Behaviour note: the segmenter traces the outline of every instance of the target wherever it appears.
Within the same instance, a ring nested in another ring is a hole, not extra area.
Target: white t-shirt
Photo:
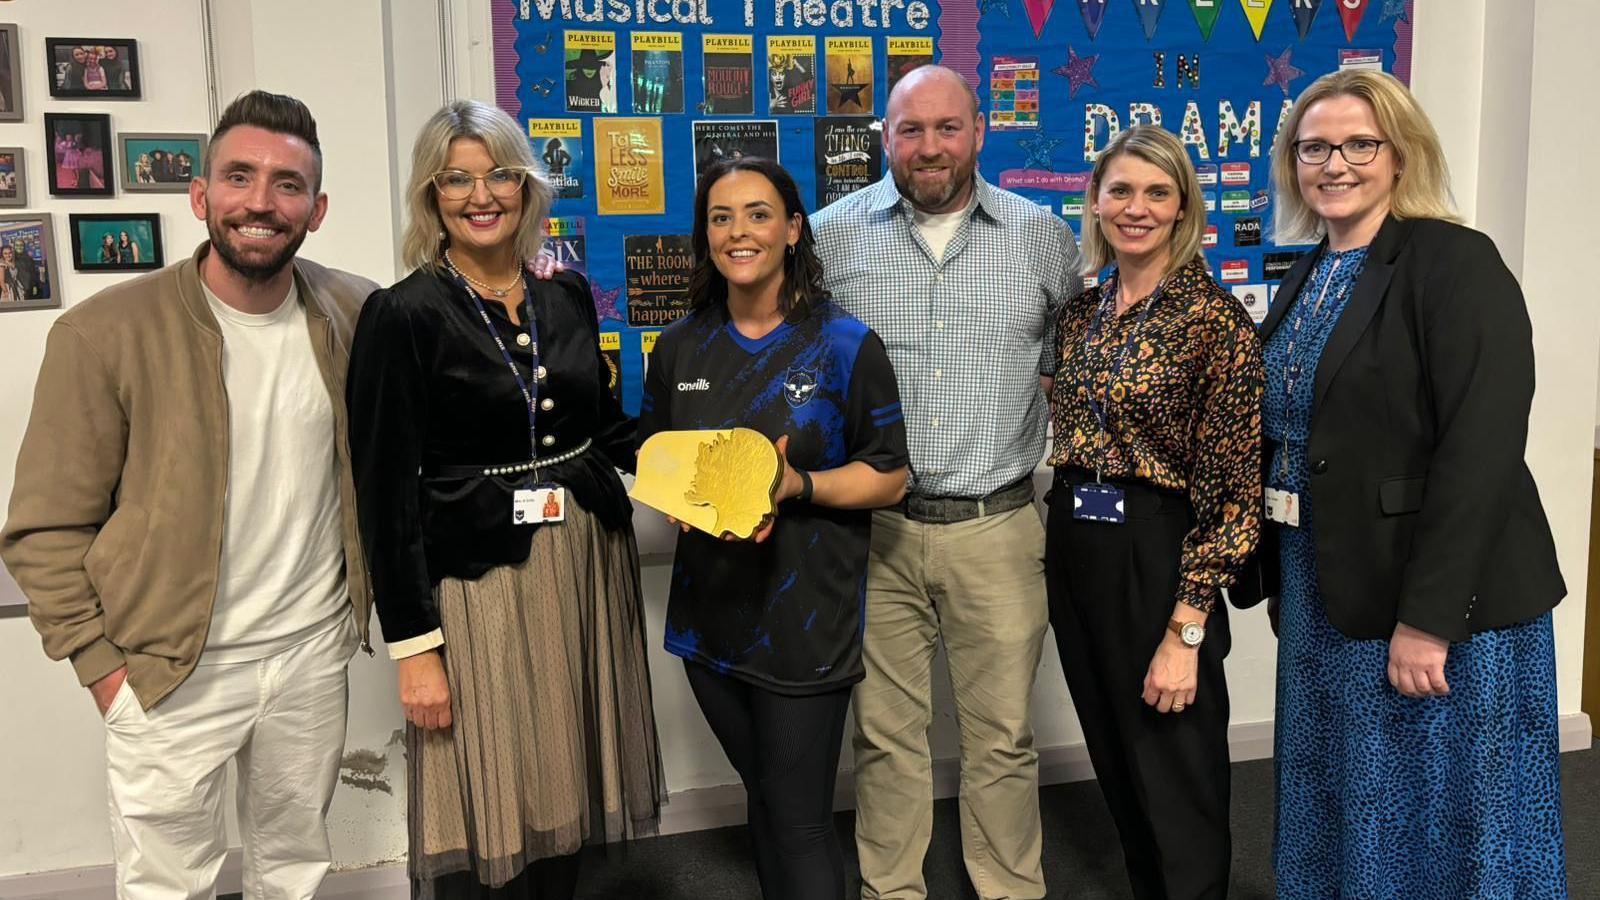
[[[203,289],[223,335],[223,373],[229,408],[229,473],[218,592],[201,663],[232,663],[265,658],[319,634],[348,613],[333,408],[312,349],[306,313],[293,286],[275,311],[258,315],[242,313]]]
[[[975,194],[972,200],[964,209],[942,214],[932,214],[913,208],[913,220],[933,255],[935,262],[941,262],[946,248],[962,222],[967,216],[975,204]]]

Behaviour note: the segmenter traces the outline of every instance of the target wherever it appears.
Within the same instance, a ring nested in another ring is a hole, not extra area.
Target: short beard
[[[910,167],[903,171],[897,167],[893,169],[896,186],[902,196],[910,199],[915,207],[924,211],[941,209],[973,181],[976,165],[975,159],[971,166],[961,167],[952,160],[951,165],[952,176],[943,189],[917,187],[911,170],[915,168],[915,160]]]
[[[225,265],[248,283],[257,285],[269,282],[279,274],[291,263],[308,233],[304,227],[293,235],[283,250],[263,263],[251,263],[240,256],[226,239],[227,227],[208,218],[207,226],[212,248]]]

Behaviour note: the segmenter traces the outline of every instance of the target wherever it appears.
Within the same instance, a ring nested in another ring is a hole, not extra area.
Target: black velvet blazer
[[[511,523],[512,493],[532,476],[487,476],[450,471],[451,467],[487,467],[525,462],[532,458],[526,401],[470,297],[446,276],[419,269],[391,288],[376,291],[365,304],[354,335],[348,381],[351,451],[361,532],[383,634],[390,643],[422,635],[439,626],[431,589],[445,576],[472,580],[493,567],[526,561],[534,526]],[[545,377],[538,381],[537,457],[552,458],[592,440],[590,452],[540,472],[540,479],[567,487],[570,497],[611,530],[631,527],[631,507],[616,470],[633,471],[635,421],[625,415],[609,387],[613,375],[598,346],[598,325],[588,285],[581,276],[568,271],[547,282],[528,278]],[[498,303],[488,302],[485,308],[527,383],[533,384],[532,349],[516,343],[520,332]]]
[[[1390,638],[1397,620],[1451,641],[1526,620],[1551,609],[1565,594],[1550,528],[1524,457],[1535,375],[1531,323],[1520,287],[1485,234],[1444,221],[1388,219],[1375,237],[1348,305],[1333,330],[1315,372],[1311,429],[1307,450],[1320,592],[1331,624],[1351,639]],[[1257,580],[1235,590],[1240,605],[1279,593],[1279,524],[1264,523]],[[1279,299],[1260,329],[1265,343],[1295,302],[1317,252],[1299,260],[1282,281]],[[1276,447],[1264,441],[1263,465],[1270,468]]]

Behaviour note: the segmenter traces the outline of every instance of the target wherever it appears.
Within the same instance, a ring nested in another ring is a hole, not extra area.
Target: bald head
[[[947,67],[931,64],[918,67],[901,78],[889,95],[885,118],[892,125],[901,109],[908,101],[923,100],[942,101],[959,97],[969,102],[973,119],[979,117],[979,99],[973,87],[962,75]]]

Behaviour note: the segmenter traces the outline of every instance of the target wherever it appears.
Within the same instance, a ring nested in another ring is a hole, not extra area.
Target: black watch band
[[[808,471],[796,469],[795,471],[800,477],[802,484],[801,490],[796,497],[799,501],[808,503],[811,501],[813,493],[813,481]]]

